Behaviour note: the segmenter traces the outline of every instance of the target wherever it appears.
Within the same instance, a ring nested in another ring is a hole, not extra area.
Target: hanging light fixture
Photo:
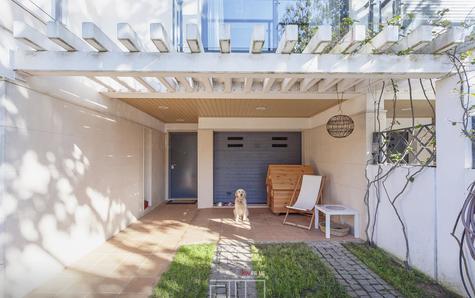
[[[343,91],[341,94],[341,98],[339,98],[337,90],[337,97],[339,109],[339,114],[331,117],[328,121],[326,125],[327,132],[334,138],[344,138],[350,135],[354,130],[354,121],[350,116],[342,114],[341,108],[343,100]]]

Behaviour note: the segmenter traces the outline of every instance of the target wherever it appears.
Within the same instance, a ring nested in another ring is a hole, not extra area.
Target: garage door
[[[248,196],[248,203],[255,204],[266,204],[266,189],[265,182],[268,164],[301,164],[301,134],[298,132],[285,132],[281,133],[273,132],[248,132],[244,133],[234,132],[218,132],[214,134],[214,203],[223,202],[232,202],[234,199],[234,191],[239,188],[245,189]]]

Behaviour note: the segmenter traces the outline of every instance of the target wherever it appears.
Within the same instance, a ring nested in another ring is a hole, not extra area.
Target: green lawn
[[[163,274],[159,282],[154,288],[153,297],[167,298],[172,297],[206,297],[208,289],[208,281],[211,270],[211,264],[215,249],[215,244],[200,244],[196,245],[186,245],[180,247],[172,262],[168,271]]]
[[[252,254],[253,270],[257,275],[265,280],[266,297],[349,297],[344,289],[336,280],[333,274],[313,251],[306,245],[302,243],[297,243],[293,244],[266,244],[256,245],[252,247]],[[263,290],[262,283],[257,282],[259,296],[263,298]]]
[[[429,277],[418,271],[413,269],[407,270],[400,261],[391,255],[378,248],[371,247],[365,243],[345,243],[344,246],[368,267],[396,289],[405,297],[461,297],[444,288]]]

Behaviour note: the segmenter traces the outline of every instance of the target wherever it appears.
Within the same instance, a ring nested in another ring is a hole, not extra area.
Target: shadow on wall
[[[0,204],[1,242],[4,258],[3,262],[4,270],[3,290],[5,296],[22,296],[120,230],[141,215],[143,202],[143,142],[142,127],[136,124],[96,113],[11,84],[7,84],[7,96],[3,98],[0,107],[5,115],[1,121],[0,126],[4,131],[5,151],[0,170],[4,184]]]

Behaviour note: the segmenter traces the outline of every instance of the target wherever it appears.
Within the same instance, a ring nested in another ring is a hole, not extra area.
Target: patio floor
[[[184,244],[215,242],[224,239],[233,239],[243,241],[274,241],[278,242],[320,240],[325,240],[324,235],[319,231],[313,229],[309,231],[290,226],[282,225],[283,216],[274,215],[266,208],[256,208],[250,209],[250,223],[236,223],[233,219],[232,208],[206,209],[197,210],[195,205],[171,205],[163,204],[112,238],[40,287],[31,292],[29,297],[98,297],[102,296],[139,297],[148,297],[162,273],[166,271],[178,247]],[[295,220],[303,219],[303,216],[296,216]],[[353,239],[349,236],[339,239]]]

